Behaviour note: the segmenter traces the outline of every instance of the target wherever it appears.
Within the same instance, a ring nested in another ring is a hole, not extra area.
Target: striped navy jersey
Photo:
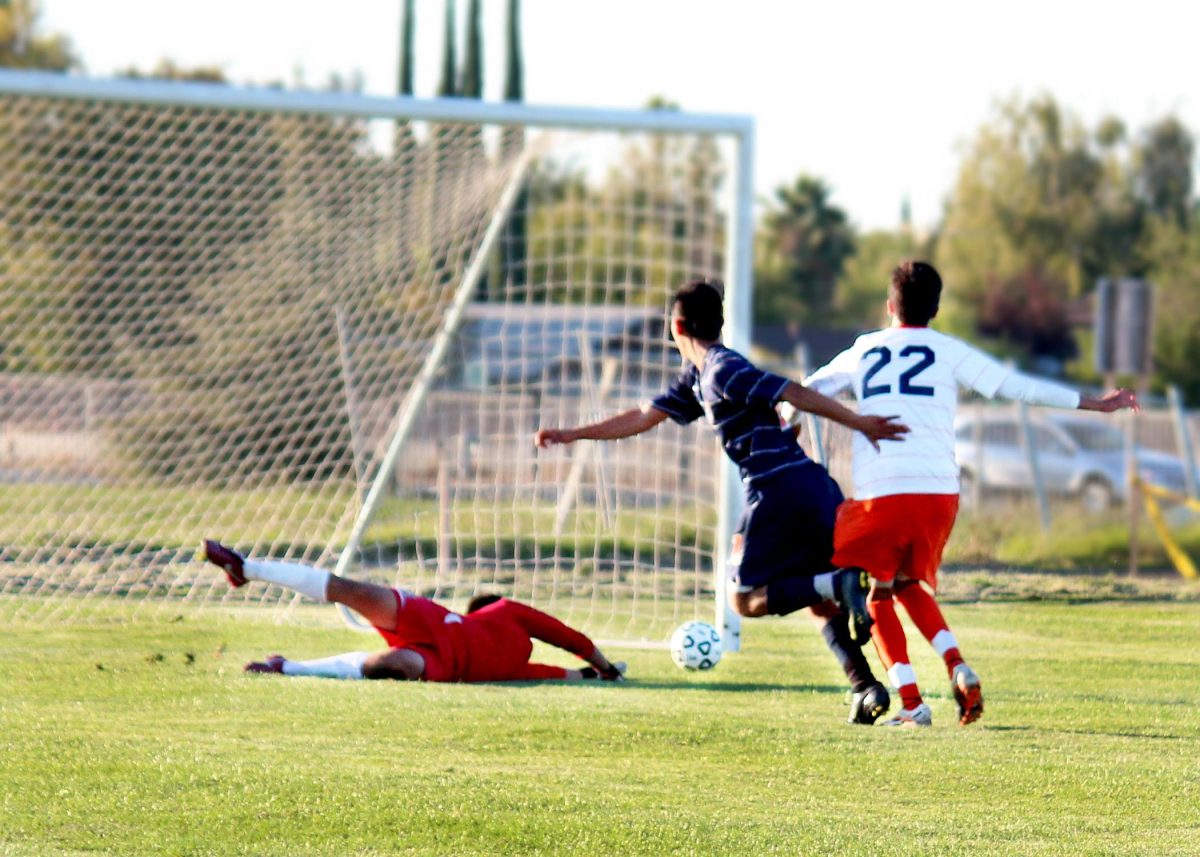
[[[807,460],[789,428],[783,427],[775,408],[790,380],[758,369],[740,354],[718,344],[707,350],[702,370],[691,364],[661,395],[652,400],[651,405],[680,424],[687,424],[703,416],[718,435],[726,454],[739,467],[743,482],[747,484],[787,468],[802,464]]]

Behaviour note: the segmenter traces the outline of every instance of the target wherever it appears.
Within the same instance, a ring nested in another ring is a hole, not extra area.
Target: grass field
[[[7,854],[742,854],[1198,854],[1200,846],[1200,601],[1173,581],[1127,587],[1067,577],[1015,586],[1004,576],[967,572],[947,582],[961,593],[1006,593],[997,600],[951,604],[947,614],[985,682],[988,709],[979,725],[958,728],[940,664],[923,642],[912,649],[935,715],[934,728],[917,732],[847,726],[840,672],[804,620],[764,620],[747,627],[747,648],[708,674],[684,674],[658,650],[617,650],[636,678],[623,686],[471,686],[352,682],[244,675],[242,662],[277,650],[302,657],[375,646],[375,640],[346,631],[277,626],[205,613],[171,622],[44,628],[7,626],[0,637],[0,853]],[[1082,601],[1090,591],[1127,600]]]

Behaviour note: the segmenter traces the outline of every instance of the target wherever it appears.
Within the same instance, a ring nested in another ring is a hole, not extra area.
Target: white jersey
[[[882,441],[878,453],[860,432],[853,435],[854,498],[862,500],[899,494],[959,494],[959,471],[955,457],[954,425],[960,385],[992,398],[1012,370],[966,343],[926,327],[893,327],[861,335],[852,346],[805,380],[805,385],[825,395],[836,395],[850,387],[859,401],[860,413],[896,417],[911,430],[902,441]]]

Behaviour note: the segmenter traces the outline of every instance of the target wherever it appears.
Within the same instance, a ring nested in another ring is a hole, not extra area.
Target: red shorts
[[[459,680],[459,647],[452,636],[457,630],[448,626],[461,623],[463,618],[431,600],[398,590],[393,590],[398,600],[393,629],[375,628],[391,648],[403,648],[415,651],[424,657],[425,669],[421,679],[436,682]]]
[[[959,495],[923,494],[901,494],[861,501],[848,500],[839,507],[835,526],[833,563],[840,567],[861,567],[877,580],[888,583],[898,576],[926,582],[931,588],[936,588],[938,571],[945,545],[952,531],[958,508]]]

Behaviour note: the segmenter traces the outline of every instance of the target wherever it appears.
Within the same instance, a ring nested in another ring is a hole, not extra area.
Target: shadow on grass
[[[767,692],[781,691],[786,692],[822,693],[845,694],[849,688],[841,686],[824,685],[739,682],[730,682],[726,681],[695,683],[686,682],[648,681],[633,678],[624,683],[628,686],[639,689],[656,689],[715,692],[740,693]]]
[[[587,688],[606,687],[612,689],[694,691],[734,693],[781,692],[826,693],[844,695],[849,691],[846,686],[740,682],[705,682],[701,683],[657,681],[651,681],[632,678],[619,683],[592,680],[571,682],[535,681],[488,682],[470,683],[474,686],[482,685],[507,688],[554,686],[577,688]]]
[[[1107,731],[1090,729],[1078,729],[1046,727],[1035,727],[1027,725],[988,725],[982,726],[980,731],[991,732],[1034,732],[1087,737],[1114,737],[1168,741],[1193,740],[1190,736],[1128,730]]]

